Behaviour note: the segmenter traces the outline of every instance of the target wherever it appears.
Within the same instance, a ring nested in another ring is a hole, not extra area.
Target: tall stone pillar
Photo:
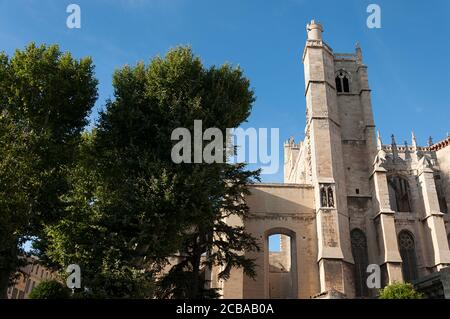
[[[373,203],[373,210],[375,213],[373,219],[378,239],[378,246],[380,250],[378,262],[382,271],[382,280],[383,284],[390,284],[396,281],[401,282],[403,279],[401,266],[402,260],[399,252],[395,224],[394,211],[390,208],[389,191],[387,181],[387,171],[382,165],[385,153],[380,149],[374,164],[374,170],[371,177],[372,181],[372,192],[375,196]]]
[[[425,228],[428,233],[430,241],[429,245],[430,249],[430,258],[431,266],[435,269],[432,271],[438,271],[441,269],[450,265],[450,253],[447,238],[443,214],[440,210],[438,198],[431,164],[427,158],[423,157],[419,162],[419,171],[418,169],[419,184],[425,208],[425,215],[423,222],[426,226]]]

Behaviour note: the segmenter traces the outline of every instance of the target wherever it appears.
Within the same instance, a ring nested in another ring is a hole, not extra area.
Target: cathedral
[[[393,136],[385,144],[376,130],[373,116],[367,67],[364,63],[361,48],[357,46],[354,53],[336,53],[322,40],[323,27],[313,20],[307,26],[307,38],[302,57],[305,80],[306,114],[305,139],[296,143],[292,137],[284,146],[284,183],[251,185],[251,194],[246,198],[251,214],[244,220],[232,217],[226,222],[242,226],[260,241],[261,251],[244,254],[255,260],[257,275],[254,279],[248,277],[239,269],[233,270],[229,281],[216,280],[219,269],[209,270],[210,286],[219,289],[224,298],[332,298],[338,296],[345,298],[368,298],[376,296],[377,290],[366,285],[368,265],[378,265],[381,287],[394,282],[414,282],[438,272],[450,265],[450,218],[448,210],[450,206],[450,137],[435,144],[431,141],[425,146],[419,146],[413,133],[411,143],[398,144]],[[280,237],[279,251],[269,251],[269,238],[275,235]]]

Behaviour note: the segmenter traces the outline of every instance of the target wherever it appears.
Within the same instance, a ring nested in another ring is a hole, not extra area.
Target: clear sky
[[[450,69],[450,0],[409,1],[349,0],[334,1],[280,0],[16,0],[0,0],[0,49],[11,55],[16,48],[22,48],[31,41],[48,44],[58,43],[63,51],[69,50],[77,57],[92,55],[96,68],[96,75],[100,82],[97,110],[102,109],[107,98],[112,98],[111,78],[114,70],[126,64],[133,64],[142,60],[147,62],[156,55],[164,55],[168,49],[180,44],[190,44],[206,65],[221,64],[227,61],[241,66],[249,79],[257,97],[252,114],[245,126],[260,128],[280,128],[280,150],[283,142],[292,134],[296,139],[303,138],[305,119],[304,83],[301,56],[306,37],[305,24],[313,18],[321,22],[325,27],[324,39],[337,53],[353,52],[355,43],[359,42],[363,50],[364,60],[369,67],[369,82],[373,91],[372,100],[376,123],[382,134],[385,143],[389,143],[392,132],[396,135],[398,144],[410,139],[411,129],[415,131],[420,144],[425,144],[430,134],[436,140],[444,138],[449,131],[450,83],[449,79]],[[371,2],[381,6],[381,29],[370,29],[366,27],[367,7]],[[73,2],[81,6],[81,29],[68,29],[66,7]],[[264,182],[282,182],[281,168],[278,174],[262,176]],[[91,118],[95,122],[95,110]]]

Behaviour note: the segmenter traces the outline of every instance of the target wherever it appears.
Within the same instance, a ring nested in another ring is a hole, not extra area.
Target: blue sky
[[[47,44],[58,43],[63,51],[69,50],[77,57],[92,55],[96,68],[96,75],[100,81],[97,111],[103,107],[107,98],[112,98],[111,78],[114,70],[126,64],[133,64],[142,60],[147,62],[156,55],[164,55],[168,49],[180,44],[189,44],[207,66],[227,62],[240,65],[251,82],[257,97],[252,114],[245,126],[260,128],[280,128],[280,146],[291,134],[297,139],[303,138],[305,119],[304,83],[301,56],[306,36],[305,25],[312,17],[324,24],[324,40],[337,52],[353,52],[355,43],[359,42],[363,50],[364,60],[369,67],[369,81],[373,91],[372,100],[376,123],[387,143],[394,132],[399,144],[410,140],[411,130],[415,131],[420,144],[425,144],[430,134],[436,140],[443,139],[450,130],[448,111],[450,106],[450,62],[448,58],[450,47],[450,2],[445,0],[412,1],[346,0],[337,1],[277,0],[130,0],[0,0],[0,49],[11,55],[16,48],[22,48],[30,41]],[[71,2],[81,6],[82,29],[68,29],[66,25],[66,8]],[[367,7],[371,2],[381,5],[382,29],[367,29]],[[278,174],[262,176],[264,182],[282,182],[281,168]],[[95,110],[92,119],[96,117]]]

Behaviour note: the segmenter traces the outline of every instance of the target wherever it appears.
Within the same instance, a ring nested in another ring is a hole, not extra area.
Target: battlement
[[[394,148],[396,148],[397,152],[400,153],[409,153],[417,151],[426,152],[435,152],[440,150],[446,147],[450,146],[450,136],[434,144],[430,143],[430,145],[426,146],[418,146],[414,145],[415,143],[415,138],[413,135],[413,145],[407,145],[405,142],[405,145],[397,145],[394,140],[393,144],[383,145],[382,146],[382,150],[386,151],[388,153],[392,153]]]
[[[334,59],[337,60],[355,61],[357,61],[357,56],[356,54],[348,53],[334,53]]]
[[[450,136],[447,136],[447,138],[437,143],[436,143],[429,147],[430,151],[437,151],[449,146],[450,144]]]

